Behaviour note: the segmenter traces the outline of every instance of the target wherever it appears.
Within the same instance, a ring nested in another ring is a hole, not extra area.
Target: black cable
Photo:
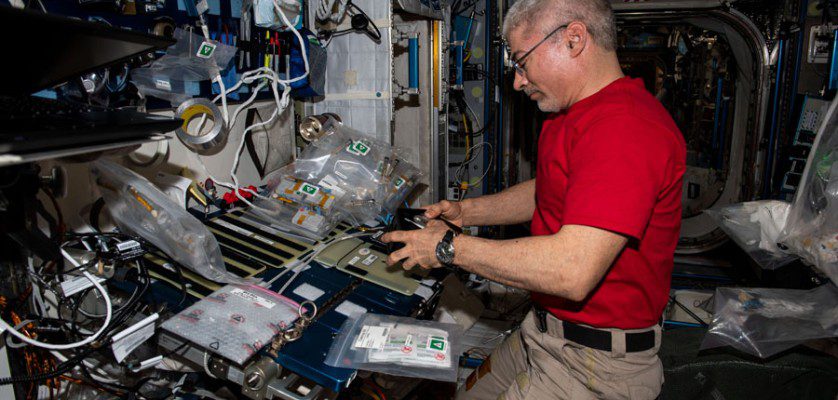
[[[176,261],[172,259],[162,251],[158,251],[157,255],[167,261],[174,266],[180,282],[181,298],[176,307],[181,307],[186,300],[189,296],[188,291],[187,281],[183,273],[182,266]],[[158,247],[157,250],[161,250]],[[145,260],[142,261],[145,262]]]
[[[161,379],[157,376],[153,375],[145,378],[139,381],[132,389],[133,389],[132,393],[136,393],[142,398],[150,400],[163,400],[167,399],[171,397],[175,388],[179,388],[181,386],[176,386],[170,389],[168,389],[168,393],[166,393],[161,397],[153,397],[146,393],[142,393],[141,389],[149,382],[156,379]],[[155,386],[158,390],[167,388]],[[169,378],[164,379],[168,382],[172,382]]]
[[[124,396],[124,392],[130,392],[131,388],[113,383],[109,383],[98,381],[91,375],[89,370],[87,366],[82,361],[79,365],[81,373],[87,380],[87,381],[95,386],[100,388],[110,393],[121,397]]]
[[[97,232],[101,232],[99,217],[103,208],[105,204],[105,200],[101,197],[95,201],[91,207],[89,215],[89,220],[91,225]]]
[[[670,298],[676,305],[687,313],[694,319],[703,327],[708,327],[708,324],[701,319],[700,317],[685,306],[683,304],[676,300],[674,296],[670,296]]]
[[[174,354],[175,354],[184,348],[187,347],[188,343],[189,342],[185,342],[180,345],[174,349],[160,355],[164,358],[167,358]]]
[[[84,351],[62,363],[58,364],[55,369],[51,372],[33,375],[8,377],[0,379],[0,386],[12,384],[34,382],[52,379],[69,372],[79,364],[92,353],[106,349],[108,347],[93,348],[95,347],[88,347]]]
[[[104,382],[98,382],[92,378],[82,362],[93,353],[110,348],[102,343],[109,343],[112,332],[135,316],[139,311],[138,305],[139,301],[149,288],[151,281],[148,271],[144,264],[138,262],[139,272],[142,283],[138,283],[138,288],[124,305],[114,312],[110,324],[102,330],[100,338],[91,344],[78,348],[75,356],[57,365],[52,372],[26,376],[16,376],[0,379],[0,386],[4,385],[43,381],[55,378],[68,372],[81,365],[82,374],[96,385],[101,386]],[[69,322],[73,331],[68,334],[78,333],[76,316],[82,301],[75,301],[71,298],[61,296],[59,300],[59,316],[61,315],[60,308],[68,302],[72,302],[71,322],[61,318],[40,318],[41,320],[59,322],[64,329]],[[112,384],[105,384],[106,391],[122,395],[108,386],[127,391],[132,389],[124,386]],[[96,236],[117,236],[122,234],[100,234],[68,235],[77,237]],[[90,292],[88,288],[84,293]]]
[[[109,326],[104,329],[100,337],[107,338],[109,333],[115,329],[121,326],[132,318],[139,310],[135,308],[141,298],[146,292],[150,284],[150,278],[147,270],[143,264],[138,262],[140,269],[140,273],[143,279],[143,283],[139,290],[136,289],[134,293],[124,305],[117,310],[112,312],[112,317]],[[78,333],[77,326],[77,318],[78,310],[81,305],[81,301],[76,301],[73,307],[70,321],[72,333]],[[85,293],[92,289],[86,289]],[[104,341],[103,338],[98,341]]]
[[[372,19],[360,8],[351,1],[348,4],[348,8],[352,8],[356,11],[360,13],[361,16],[375,29],[374,33],[365,27],[365,31],[376,43],[380,43],[381,39],[381,34],[379,29]],[[356,25],[356,20],[353,15],[352,21],[353,29]]]
[[[359,7],[350,1],[347,4],[347,10],[352,9],[357,12],[350,16],[351,28],[342,30],[330,31],[320,31],[320,39],[325,41],[337,36],[353,32],[360,32],[364,33],[372,39],[377,44],[381,44],[381,34],[379,29],[373,20]],[[369,29],[371,25],[374,31]]]

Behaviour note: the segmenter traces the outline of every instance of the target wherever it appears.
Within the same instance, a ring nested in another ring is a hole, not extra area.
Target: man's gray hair
[[[577,21],[584,24],[592,38],[598,45],[606,50],[612,51],[616,49],[616,27],[613,12],[609,0],[518,0],[510,8],[504,19],[503,30],[504,37],[508,37],[509,33],[516,28],[525,27],[532,29],[539,29],[546,35],[561,24]]]

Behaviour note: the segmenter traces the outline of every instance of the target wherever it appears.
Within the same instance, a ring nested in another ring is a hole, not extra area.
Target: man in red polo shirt
[[[531,223],[532,237],[503,241],[453,235],[441,221],[419,231],[389,233],[383,240],[406,243],[404,248],[391,254],[387,262],[429,268],[449,262],[492,280],[531,291],[534,307],[517,331],[508,338],[461,387],[457,397],[485,399],[598,398],[655,399],[664,380],[657,352],[660,345],[660,319],[668,298],[673,257],[680,230],[682,179],[685,168],[685,143],[681,133],[661,104],[645,90],[642,81],[623,77],[615,50],[616,32],[612,10],[607,0],[519,0],[511,7],[504,21],[504,31],[516,72],[514,87],[527,93],[543,111],[552,113],[544,124],[539,140],[536,178],[496,194],[454,203],[445,201],[428,207],[427,217],[445,219],[461,226]]]

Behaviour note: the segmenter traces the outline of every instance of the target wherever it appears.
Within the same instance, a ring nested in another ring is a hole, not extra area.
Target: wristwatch
[[[453,230],[448,230],[441,241],[437,244],[436,249],[436,256],[439,262],[445,266],[450,266],[454,263],[455,251],[453,244],[453,239],[459,234]]]

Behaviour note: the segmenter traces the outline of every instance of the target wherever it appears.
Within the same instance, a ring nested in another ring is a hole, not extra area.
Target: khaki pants
[[[655,399],[660,392],[663,381],[662,365],[657,355],[661,337],[659,325],[652,327],[655,331],[655,348],[646,351],[625,353],[625,333],[645,331],[649,329],[631,330],[612,329],[612,351],[608,352],[585,347],[564,339],[560,321],[550,314],[547,318],[547,332],[541,333],[537,328],[534,311],[530,311],[519,329],[504,341],[491,355],[467,380],[457,393],[457,399],[633,399]]]

